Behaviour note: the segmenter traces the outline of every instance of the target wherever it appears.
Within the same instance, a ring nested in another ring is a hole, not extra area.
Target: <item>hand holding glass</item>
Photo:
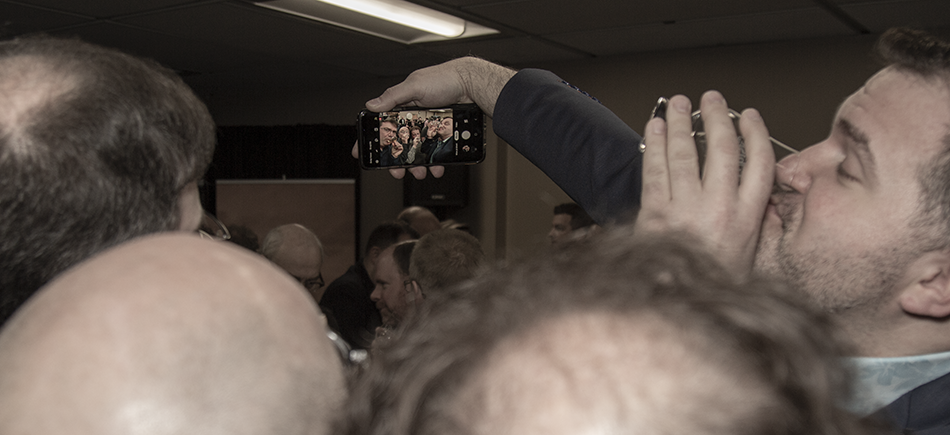
[[[692,124],[692,135],[694,139],[697,150],[699,168],[701,177],[704,168],[707,149],[706,135],[700,109],[691,114]],[[746,162],[746,156],[744,144],[744,140],[739,129],[739,121],[741,114],[729,108],[729,115],[733,122],[736,132],[740,148],[739,165],[740,174]],[[770,138],[777,162],[788,155],[799,153],[795,149],[771,137]],[[660,97],[652,113],[651,118],[659,117],[665,119],[665,116],[668,104],[668,99],[664,97]],[[642,154],[645,150],[647,145],[642,139],[638,147]]]

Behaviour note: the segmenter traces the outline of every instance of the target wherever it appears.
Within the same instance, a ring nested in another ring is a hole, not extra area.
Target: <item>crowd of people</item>
[[[453,118],[449,116],[432,116],[426,119],[408,119],[403,117],[391,116],[380,120],[380,166],[424,165],[425,164],[450,162],[457,153],[455,147]]]
[[[684,96],[671,97],[667,117],[650,120],[642,138],[598,102],[545,70],[513,70],[471,57],[417,71],[366,106],[381,113],[412,100],[434,108],[473,100],[493,119],[496,132],[559,183],[579,204],[555,207],[550,240],[558,246],[520,262],[489,264],[476,236],[450,227],[427,208],[411,207],[372,231],[359,261],[324,288],[322,243],[312,230],[291,222],[267,233],[256,252],[196,235],[203,219],[196,183],[210,162],[215,128],[207,109],[173,72],[147,60],[78,41],[43,37],[0,41],[0,263],[4,267],[0,282],[0,434],[438,434],[607,433],[950,434],[950,144],[950,45],[922,32],[900,29],[884,33],[877,48],[886,66],[840,106],[829,138],[775,164],[765,123],[753,108],[743,112],[740,123],[748,160],[739,175],[738,138],[722,94],[708,91],[700,102],[709,146],[702,178],[692,137],[691,104]],[[439,148],[422,151],[430,132],[444,130],[444,118],[418,126],[383,120],[380,141],[393,157],[438,163]]]
[[[385,167],[451,163],[465,160],[471,148],[468,144],[457,144],[453,118],[450,114],[445,116],[438,116],[434,115],[424,119],[420,118],[408,118],[396,116],[383,117],[380,121],[380,166]]]

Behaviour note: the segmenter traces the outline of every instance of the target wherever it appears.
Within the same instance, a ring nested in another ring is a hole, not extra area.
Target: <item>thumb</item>
[[[405,105],[415,98],[407,92],[409,88],[403,82],[387,89],[383,94],[376,98],[370,100],[366,102],[366,108],[375,112],[381,112],[388,111],[399,105]]]

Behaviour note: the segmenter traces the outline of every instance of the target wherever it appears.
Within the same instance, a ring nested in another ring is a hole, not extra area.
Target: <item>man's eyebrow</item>
[[[874,156],[869,147],[869,140],[865,133],[859,129],[846,119],[838,119],[838,125],[842,132],[848,137],[850,144],[852,144],[864,166],[868,169],[872,176],[876,168]]]

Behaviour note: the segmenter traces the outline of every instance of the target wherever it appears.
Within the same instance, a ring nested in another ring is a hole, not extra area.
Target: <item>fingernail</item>
[[[711,102],[724,105],[726,104],[722,94],[716,91],[709,91],[707,99],[708,102]]]
[[[673,108],[679,112],[683,113],[687,113],[690,109],[688,100],[681,98],[672,99],[670,103]]]
[[[380,104],[380,102],[381,102],[379,98],[375,98],[371,100],[370,99],[367,103],[366,101],[366,106],[370,106],[371,105],[375,106]]]
[[[757,121],[761,121],[762,119],[761,114],[755,109],[753,109],[749,108],[751,109],[746,109],[743,114],[743,117],[745,117],[751,120]]]
[[[665,133],[665,127],[666,125],[661,118],[652,120],[651,130],[652,134],[661,135]]]

